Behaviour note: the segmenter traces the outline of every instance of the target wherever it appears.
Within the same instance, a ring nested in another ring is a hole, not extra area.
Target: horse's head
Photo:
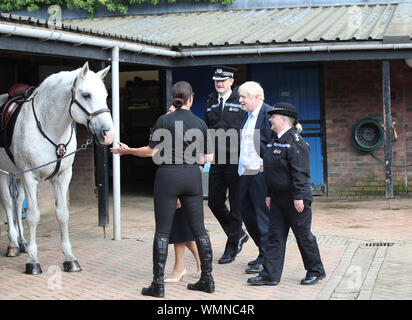
[[[71,94],[72,94],[72,98],[70,106],[70,113],[72,118],[77,122],[86,126],[90,134],[92,134],[97,144],[102,145],[110,145],[113,141],[114,135],[113,122],[106,102],[107,98],[107,92],[104,84],[102,80],[106,75],[110,68],[110,66],[96,73],[90,70],[87,61],[77,75],[74,81]]]

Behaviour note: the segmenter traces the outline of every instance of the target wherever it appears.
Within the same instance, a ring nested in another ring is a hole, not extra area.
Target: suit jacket
[[[276,133],[270,129],[271,127],[269,120],[271,116],[267,112],[273,109],[272,107],[265,103],[263,103],[258,115],[256,122],[255,129],[259,130],[260,135],[256,134],[258,132],[255,132],[254,137],[254,142],[255,148],[257,152],[263,160],[263,155],[267,149],[267,146],[272,140],[276,135]],[[242,121],[241,126],[241,130],[243,129],[248,117],[248,113],[245,111]]]

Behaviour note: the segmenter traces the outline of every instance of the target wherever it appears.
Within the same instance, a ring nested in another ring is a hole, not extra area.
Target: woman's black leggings
[[[156,173],[154,188],[154,204],[156,228],[156,234],[163,238],[168,238],[171,230],[176,207],[177,199],[179,198],[191,230],[195,238],[205,234],[204,219],[203,201],[202,182],[201,173],[198,165],[160,165]]]

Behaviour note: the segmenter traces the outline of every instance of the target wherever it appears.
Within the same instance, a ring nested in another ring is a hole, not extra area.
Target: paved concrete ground
[[[353,300],[412,299],[412,199],[386,200],[371,199],[363,201],[339,201],[317,202],[313,203],[313,224],[312,231],[316,235],[328,278],[313,286],[302,286],[298,283],[305,273],[293,234],[289,235],[284,272],[279,286],[252,287],[245,283],[250,276],[244,273],[248,262],[256,257],[257,250],[251,239],[245,244],[244,248],[233,263],[220,266],[217,261],[223,253],[226,237],[205,203],[205,222],[211,238],[214,256],[214,275],[217,291],[213,294],[187,291],[187,284],[196,281],[196,268],[194,260],[188,250],[185,255],[185,263],[189,273],[180,283],[166,285],[166,300],[309,300]],[[150,284],[152,276],[152,241],[154,229],[153,205],[151,196],[124,196],[122,200],[122,241],[112,241],[112,221],[106,231],[105,239],[102,228],[97,226],[97,209],[93,207],[71,206],[70,232],[73,251],[84,270],[79,273],[66,273],[61,271],[63,259],[60,248],[58,224],[53,214],[43,214],[38,230],[38,250],[43,274],[34,276],[24,274],[26,254],[13,258],[5,257],[7,242],[6,226],[2,224],[2,234],[0,238],[0,299],[5,300],[99,300],[104,299],[119,300],[153,300],[140,294],[141,288]],[[166,268],[166,277],[171,271],[174,259],[173,247],[169,245],[169,256]]]

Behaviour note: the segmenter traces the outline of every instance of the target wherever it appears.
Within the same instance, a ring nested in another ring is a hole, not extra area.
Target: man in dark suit
[[[249,81],[242,84],[239,88],[239,101],[244,111],[246,112],[242,120],[240,135],[240,152],[238,168],[238,173],[240,177],[240,190],[239,194],[241,201],[241,212],[246,228],[259,250],[259,255],[256,259],[248,263],[249,267],[245,273],[258,273],[263,270],[263,258],[265,250],[265,244],[268,239],[269,212],[265,202],[266,188],[263,173],[263,162],[262,158],[267,146],[274,137],[274,133],[270,127],[268,110],[269,111],[273,108],[264,102],[264,92],[261,86],[257,82]]]

